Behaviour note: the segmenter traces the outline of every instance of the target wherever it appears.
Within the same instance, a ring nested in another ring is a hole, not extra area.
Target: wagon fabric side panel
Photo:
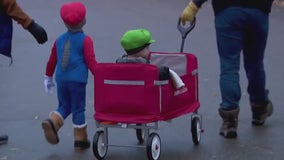
[[[160,117],[159,86],[155,85],[155,82],[158,78],[158,72],[157,67],[149,64],[127,64],[105,63],[101,63],[97,65],[95,74],[94,83],[94,87],[95,91],[94,96],[94,108],[95,112],[94,116],[95,120],[102,121],[106,121],[128,123],[145,123],[157,121],[161,118]]]
[[[162,92],[161,117],[162,120],[167,120],[189,113],[197,111],[200,105],[198,97],[198,70],[197,59],[194,54],[186,53],[172,53],[152,52],[150,55],[151,64],[159,66],[167,66],[171,69],[175,71],[181,78],[185,84],[185,88],[179,89],[175,89],[172,81],[170,80],[169,85],[162,85]]]

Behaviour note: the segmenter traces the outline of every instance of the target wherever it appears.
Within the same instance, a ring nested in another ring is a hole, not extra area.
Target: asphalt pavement
[[[270,96],[275,108],[275,112],[266,122],[264,126],[256,127],[251,125],[251,115],[248,98],[246,91],[247,82],[245,76],[243,66],[240,70],[242,95],[239,119],[238,138],[231,140],[225,139],[218,135],[221,120],[217,111],[220,101],[220,94],[218,82],[219,68],[219,63],[216,45],[214,26],[214,18],[211,4],[207,1],[197,15],[196,26],[189,34],[186,40],[184,52],[193,53],[197,56],[199,65],[199,97],[201,105],[199,112],[203,118],[202,122],[204,130],[200,144],[196,147],[191,139],[190,124],[190,115],[181,116],[174,119],[170,122],[159,122],[159,128],[156,132],[160,135],[162,146],[160,160],[167,160],[279,160],[283,159],[284,137],[284,121],[283,116],[284,112],[283,59],[284,8],[274,4],[270,16],[270,28],[264,64],[267,73],[267,87],[270,91]],[[0,146],[0,160],[91,160],[95,159],[91,148],[82,152],[75,152],[73,146],[73,130],[70,116],[65,122],[59,133],[60,141],[59,145],[51,145],[46,142],[41,127],[41,121],[48,117],[50,111],[54,110],[57,105],[56,93],[48,94],[44,93],[43,79],[46,63],[56,37],[67,30],[59,17],[60,5],[68,0],[55,1],[35,0],[17,0],[23,9],[37,22],[45,28],[48,34],[49,41],[42,45],[38,45],[31,35],[14,21],[13,50],[13,64],[9,67],[10,59],[0,55],[0,71],[1,75],[0,82],[0,134],[9,134],[9,143]],[[171,0],[105,0],[97,1],[82,0],[87,6],[87,22],[84,28],[85,33],[93,38],[97,61],[102,62],[112,62],[123,53],[119,40],[122,34],[129,29],[138,28],[147,28],[152,32],[152,36],[157,42],[151,45],[151,51],[170,52],[178,52],[181,44],[181,36],[176,27],[179,15],[187,4],[188,0],[175,1]],[[143,160],[148,159],[145,148],[109,147],[106,159],[111,160]],[[93,78],[90,73],[87,89],[87,116],[89,139],[92,140],[93,136],[98,129],[93,118],[94,110],[94,103]],[[110,133],[110,142],[125,144],[137,144],[137,139],[133,130],[111,129]]]

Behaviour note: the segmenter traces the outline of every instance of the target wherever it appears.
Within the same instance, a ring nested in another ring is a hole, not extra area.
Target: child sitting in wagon
[[[126,53],[121,57],[116,60],[116,63],[141,63],[150,64],[149,58],[150,50],[150,44],[154,43],[156,41],[151,38],[151,34],[148,30],[144,29],[133,29],[135,30],[130,30],[125,33],[124,34],[121,38],[120,42],[122,46]],[[176,89],[178,89],[185,86],[181,79],[180,78],[173,70],[169,69],[169,67],[165,66],[160,66],[162,67],[158,67],[159,75],[159,79],[161,80],[165,80],[172,79],[175,85]]]

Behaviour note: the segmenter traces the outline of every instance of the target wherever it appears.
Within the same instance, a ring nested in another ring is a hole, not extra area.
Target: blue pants
[[[248,86],[247,90],[249,95],[250,102],[259,103],[265,103],[268,99],[268,93],[265,87],[266,80],[264,66],[263,62],[268,33],[268,24],[269,19],[268,15],[257,9],[237,7],[230,7],[223,10],[215,16],[215,24],[217,44],[220,60],[220,87],[222,99],[221,104],[221,108],[226,109],[234,109],[239,107],[239,101],[241,97],[241,91],[239,81],[240,59],[242,50],[243,56],[245,70],[248,81]]]
[[[57,110],[61,115],[63,119],[66,119],[72,112],[72,121],[75,126],[81,126],[86,124],[85,117],[85,111],[86,91],[86,83],[66,82],[62,83],[57,83],[57,95],[59,103]]]

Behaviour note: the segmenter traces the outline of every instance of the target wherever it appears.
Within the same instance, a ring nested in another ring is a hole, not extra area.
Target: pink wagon
[[[96,68],[96,72],[94,80],[94,108],[95,112],[94,117],[98,129],[93,138],[93,153],[97,159],[104,159],[107,153],[108,147],[113,146],[121,146],[109,143],[108,138],[108,128],[115,128],[135,129],[137,138],[139,145],[129,145],[129,147],[139,147],[144,146],[149,160],[158,160],[161,152],[161,140],[158,134],[151,130],[158,130],[158,121],[167,121],[180,116],[191,113],[191,125],[192,139],[195,145],[199,144],[201,137],[202,130],[201,125],[202,118],[198,111],[200,105],[198,95],[198,67],[196,55],[189,53],[172,53],[152,52],[150,55],[151,64],[127,64],[105,63],[99,63]],[[185,84],[185,87],[176,90],[172,80],[168,80],[160,81],[159,79],[157,66],[167,66],[178,74]]]

